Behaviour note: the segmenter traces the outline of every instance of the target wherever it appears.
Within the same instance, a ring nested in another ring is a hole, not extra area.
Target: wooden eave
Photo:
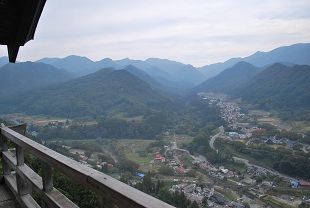
[[[7,45],[9,61],[15,63],[20,46],[24,46],[28,41],[33,39],[37,25],[45,4],[46,0],[0,0],[0,45]]]

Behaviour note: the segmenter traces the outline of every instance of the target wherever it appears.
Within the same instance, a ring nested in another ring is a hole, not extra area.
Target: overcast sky
[[[164,58],[198,66],[221,62],[234,57],[244,57],[259,51],[269,51],[280,46],[310,42],[310,0],[304,0],[108,0],[47,0],[33,40],[20,49],[17,61],[33,61],[45,57],[57,57],[62,58],[72,54],[87,57],[94,61],[108,57],[115,60],[126,58],[144,60],[150,57]],[[6,46],[0,46],[0,56],[7,56]]]

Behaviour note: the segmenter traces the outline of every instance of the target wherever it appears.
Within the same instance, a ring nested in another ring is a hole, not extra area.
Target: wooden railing
[[[112,202],[112,206],[121,208],[138,207],[167,208],[171,206],[134,188],[127,185],[105,174],[83,165],[48,148],[14,131],[21,128],[20,126],[11,128],[2,126],[0,135],[3,176],[4,182],[11,190],[22,207],[33,208],[40,207],[32,197],[33,190],[42,200],[42,207],[64,207],[62,208],[79,207],[53,187],[52,168],[54,168],[61,172],[71,179],[76,181],[86,188],[94,192],[98,195],[98,207],[106,207],[107,201]],[[35,172],[24,163],[24,150],[28,151],[39,159],[42,164],[42,177]],[[17,145],[14,150],[8,149],[8,139]]]

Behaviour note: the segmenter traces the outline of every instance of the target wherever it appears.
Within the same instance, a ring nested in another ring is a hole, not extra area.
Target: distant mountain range
[[[302,114],[307,114],[310,102],[309,71],[309,66],[296,64],[310,64],[309,56],[310,44],[297,44],[292,46],[282,47],[266,53],[259,52],[243,59],[239,58],[231,59],[226,62],[198,68],[178,62],[163,59],[151,58],[144,61],[125,59],[114,61],[108,58],[95,62],[85,57],[71,56],[62,59],[58,58],[44,58],[34,62],[30,62],[11,64],[6,64],[5,58],[0,58],[0,64],[4,64],[0,69],[0,113],[19,112],[26,112],[30,114],[46,114],[70,117],[78,117],[90,115],[95,117],[101,114],[122,114],[126,116],[142,115],[145,113],[163,108],[169,108],[176,105],[172,100],[179,100],[175,94],[183,94],[187,92],[197,92],[204,91],[225,93],[235,97],[241,97],[245,101],[251,103],[255,106],[267,109],[280,109],[284,112],[288,109],[303,109]],[[212,78],[206,78],[213,73]]]
[[[215,76],[224,70],[235,65],[237,63],[241,61],[247,62],[257,67],[263,67],[278,62],[288,63],[302,65],[310,65],[310,58],[309,60],[310,52],[310,43],[299,43],[301,44],[296,44],[289,46],[285,46],[277,48],[269,52],[257,52],[247,57],[243,58],[234,58],[230,59],[225,62],[221,63],[217,63],[205,66],[197,69],[202,73],[208,78]]]
[[[178,62],[165,59],[151,58],[144,61],[138,60],[125,59],[112,61],[114,60],[107,58],[94,62],[85,57],[73,56],[69,56],[62,59],[54,58],[44,58],[37,61],[53,65],[58,68],[63,68],[80,76],[88,74],[100,69],[109,67],[117,69],[122,69],[128,65],[132,65],[148,73],[152,76],[166,79],[167,80],[175,82],[186,82],[194,85],[198,85],[207,79],[215,76],[224,70],[232,66],[241,61],[247,62],[257,67],[262,67],[278,62],[282,62],[303,65],[310,65],[310,61],[309,57],[310,51],[310,43],[302,43],[289,46],[285,46],[277,48],[269,52],[257,52],[254,54],[244,58],[233,58],[221,63],[217,63],[200,67],[195,67]]]

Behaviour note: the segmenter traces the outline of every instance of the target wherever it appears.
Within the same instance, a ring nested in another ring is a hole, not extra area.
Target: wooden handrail
[[[105,174],[83,165],[44,146],[14,131],[8,127],[1,127],[1,140],[8,139],[17,145],[17,162],[14,158],[5,148],[2,149],[3,153],[2,154],[5,177],[9,178],[7,168],[8,166],[16,170],[19,179],[16,183],[28,181],[35,189],[41,193],[44,199],[47,195],[51,195],[52,191],[54,195],[57,194],[61,195],[62,194],[52,187],[51,166],[65,175],[79,183],[83,186],[97,193],[98,197],[98,206],[103,207],[104,198],[109,198],[112,202],[119,207],[136,207],[163,208],[167,208],[174,207],[166,203],[144,193]],[[24,163],[22,159],[18,157],[23,157],[23,149],[28,151],[42,161],[47,171],[43,172],[42,179]],[[55,206],[55,204],[61,203],[53,200],[57,200],[57,197],[50,196],[48,200],[44,201],[48,206],[57,207],[66,207],[65,205]],[[26,188],[17,183],[17,187],[22,187],[22,191],[16,191],[20,194],[17,196],[27,196]],[[66,202],[70,204],[69,200]],[[30,174],[33,177],[29,177]],[[18,165],[18,160],[20,161]]]

